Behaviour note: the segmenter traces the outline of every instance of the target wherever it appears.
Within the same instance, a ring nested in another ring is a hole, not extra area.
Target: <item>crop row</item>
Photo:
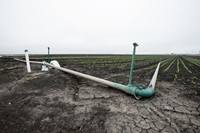
[[[66,57],[66,59],[65,60],[69,62],[67,63],[76,64],[94,64],[109,63],[107,64],[112,63],[128,63],[126,62],[130,63],[132,58],[132,56],[130,55],[126,55],[106,56],[101,55],[99,56],[92,57],[88,56],[85,56],[77,58],[78,57]],[[155,55],[151,56],[153,55],[139,55],[135,56],[135,62],[139,63],[140,62],[151,60],[159,60],[160,58],[160,56]],[[166,58],[168,56],[163,56],[161,57]]]
[[[164,62],[163,61],[161,65],[160,78],[163,80],[172,81],[170,82],[177,83],[181,83],[189,85],[193,85],[193,87],[198,87],[196,86],[200,85],[200,80],[199,82],[200,77],[199,76],[200,72],[199,70],[193,62],[195,60],[195,61],[200,59],[193,59],[192,57],[181,56],[177,56],[175,57],[170,59]],[[163,67],[165,68],[162,68]]]
[[[184,60],[185,59],[191,63],[199,67],[200,67],[200,58],[195,58],[191,56],[184,56]]]
[[[85,66],[89,68],[114,68],[129,69],[131,64],[131,60],[132,56],[130,55],[125,56],[121,56],[117,55],[119,56],[99,56],[95,58],[86,57],[84,58],[68,58],[64,61],[69,65],[84,66]],[[161,58],[164,59],[169,58],[169,56],[167,55],[161,55],[163,56],[155,55],[137,55],[135,58],[135,68],[143,68],[156,62],[159,62]]]

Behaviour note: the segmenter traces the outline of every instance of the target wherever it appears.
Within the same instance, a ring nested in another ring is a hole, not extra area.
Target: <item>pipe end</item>
[[[139,45],[137,43],[133,43],[133,46],[136,47]]]

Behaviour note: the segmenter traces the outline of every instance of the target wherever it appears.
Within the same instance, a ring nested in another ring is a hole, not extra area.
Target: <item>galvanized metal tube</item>
[[[124,85],[123,85],[116,83],[106,80],[92,76],[78,72],[68,69],[60,67],[47,63],[44,63],[47,65],[57,69],[68,73],[76,76],[91,80],[105,85],[118,89],[125,91],[126,86]]]

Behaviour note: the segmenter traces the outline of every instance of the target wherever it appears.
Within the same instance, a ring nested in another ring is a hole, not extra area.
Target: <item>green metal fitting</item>
[[[48,63],[50,63],[50,47],[48,47]]]
[[[129,94],[134,95],[136,99],[140,99],[142,97],[152,97],[150,96],[154,95],[155,91],[153,87],[149,87],[145,89],[144,89],[137,84],[129,85],[128,86],[116,83],[114,83],[115,88],[119,89]]]
[[[153,87],[149,87],[145,89],[137,89],[135,92],[136,96],[147,97],[149,97],[155,94],[155,89]]]

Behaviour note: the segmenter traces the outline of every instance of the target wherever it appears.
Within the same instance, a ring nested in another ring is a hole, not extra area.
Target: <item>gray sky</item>
[[[159,54],[176,53],[181,54],[186,53],[195,54],[199,53],[200,47],[200,0],[0,0],[0,54],[20,54],[24,52],[24,49],[28,49],[31,54],[43,54],[47,53],[47,46],[51,47],[51,53],[58,54],[128,54],[132,53],[132,43],[136,42],[140,45],[137,49],[137,54]]]

